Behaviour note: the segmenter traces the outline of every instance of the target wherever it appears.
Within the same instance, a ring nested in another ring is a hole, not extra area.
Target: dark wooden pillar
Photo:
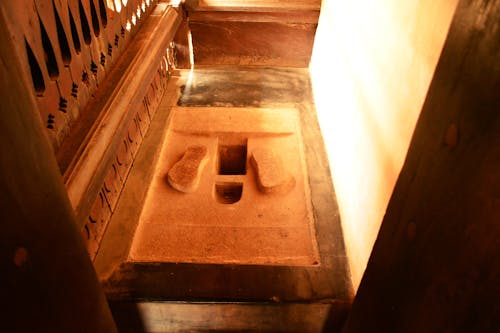
[[[498,332],[500,328],[498,297],[500,293],[500,43],[500,1],[462,0],[459,4],[412,140],[405,164],[395,188],[378,237],[344,332]]]
[[[117,332],[106,301],[76,227],[72,210],[64,188],[52,150],[41,123],[31,91],[31,82],[27,82],[15,54],[13,43],[6,28],[4,13],[0,10],[0,331],[7,332]]]

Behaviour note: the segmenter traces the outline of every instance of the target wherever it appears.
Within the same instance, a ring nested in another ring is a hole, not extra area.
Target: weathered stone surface
[[[169,184],[176,190],[187,193],[192,193],[197,189],[202,171],[208,160],[208,152],[207,147],[201,145],[189,146],[182,158],[169,170],[167,179]]]
[[[147,194],[128,257],[133,262],[148,262],[206,264],[316,265],[320,260],[318,253],[309,190],[303,162],[302,139],[299,124],[299,109],[288,107],[271,109],[196,107],[194,111],[184,107],[174,107],[170,116],[170,121],[164,138],[159,140],[162,147]],[[264,148],[278,152],[282,164],[295,180],[295,185],[289,192],[276,195],[264,194],[258,187],[256,168],[246,166],[250,164],[251,152]],[[186,152],[187,146],[203,146],[207,148],[209,157],[206,165],[200,172],[199,183],[195,191],[188,195],[165,183],[167,175]],[[225,156],[221,151],[229,147],[241,149],[235,156]],[[289,123],[282,133],[283,123]]]

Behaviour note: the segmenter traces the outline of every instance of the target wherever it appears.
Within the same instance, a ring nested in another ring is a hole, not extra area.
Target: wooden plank
[[[316,24],[293,24],[277,22],[232,22],[210,21],[204,22],[196,21],[190,23],[193,41],[194,59],[196,66],[219,65],[258,65],[292,67],[308,67],[312,51],[316,28]]]
[[[319,11],[312,11],[294,11],[272,12],[258,12],[232,11],[228,12],[214,11],[194,11],[189,13],[189,21],[192,22],[268,22],[275,22],[293,24],[318,24]]]
[[[286,1],[278,0],[193,0],[188,0],[187,3],[188,8],[198,10],[211,10],[234,11],[252,11],[265,9],[266,10],[282,11],[291,10],[319,10],[321,6],[321,0],[290,0]]]
[[[500,31],[497,26],[500,19],[500,5],[499,1],[461,0],[458,5],[447,39],[416,128],[405,163],[394,191],[344,332],[496,332],[500,331],[498,296],[500,292],[500,202],[499,198],[500,180],[500,101],[498,93],[500,88]]]
[[[0,318],[3,332],[117,332],[103,293],[81,240],[70,203],[66,194],[47,134],[37,112],[38,108],[27,77],[23,75],[24,67],[15,52],[14,40],[8,28],[5,7],[0,2],[0,94],[0,195],[0,220],[2,224],[0,235],[0,284],[1,288],[0,309]]]

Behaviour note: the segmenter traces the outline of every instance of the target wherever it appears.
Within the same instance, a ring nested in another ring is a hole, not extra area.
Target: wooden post
[[[344,332],[499,332],[498,314],[500,310],[498,300],[500,280],[500,200],[500,112],[500,32],[498,25],[500,18],[500,1],[460,0],[439,62],[416,128],[405,163],[395,188]]]
[[[91,263],[82,242],[48,137],[42,125],[34,98],[31,93],[32,89],[22,72],[20,59],[16,56],[13,38],[7,30],[5,13],[0,10],[0,194],[0,313],[1,331],[9,332],[117,332],[103,293],[100,287]]]

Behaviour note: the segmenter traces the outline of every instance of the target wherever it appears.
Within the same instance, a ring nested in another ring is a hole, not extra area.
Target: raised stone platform
[[[137,262],[172,262],[303,265],[318,265],[319,261],[309,189],[303,151],[298,110],[290,107],[281,109],[251,108],[175,107],[172,111],[169,127],[149,189],[128,259]],[[188,193],[180,192],[168,184],[165,180],[179,164],[185,162],[186,151],[192,145],[206,148],[208,152],[208,162],[199,175],[199,186]],[[275,153],[274,161],[264,159],[263,152],[271,150]],[[250,161],[255,154],[259,155],[260,169],[256,168]],[[263,177],[268,190],[263,192],[260,185]],[[281,178],[287,183],[271,188],[274,180],[280,185]]]
[[[163,100],[139,151],[95,261],[95,267],[103,284],[121,330],[125,332],[136,332],[159,324],[163,331],[200,327],[196,318],[203,316],[210,318],[203,328],[237,329],[244,327],[275,331],[292,326],[303,332],[316,332],[324,328],[338,330],[348,312],[353,296],[337,206],[327,161],[311,96],[307,69],[230,67],[182,73],[181,77],[172,79]],[[258,188],[256,169],[250,162],[254,152],[264,147],[273,150],[296,182],[289,192],[266,193]],[[166,178],[170,169],[193,144],[207,147],[209,158],[200,176],[198,188],[191,193],[182,193],[169,186]],[[216,326],[223,312],[225,326]]]

